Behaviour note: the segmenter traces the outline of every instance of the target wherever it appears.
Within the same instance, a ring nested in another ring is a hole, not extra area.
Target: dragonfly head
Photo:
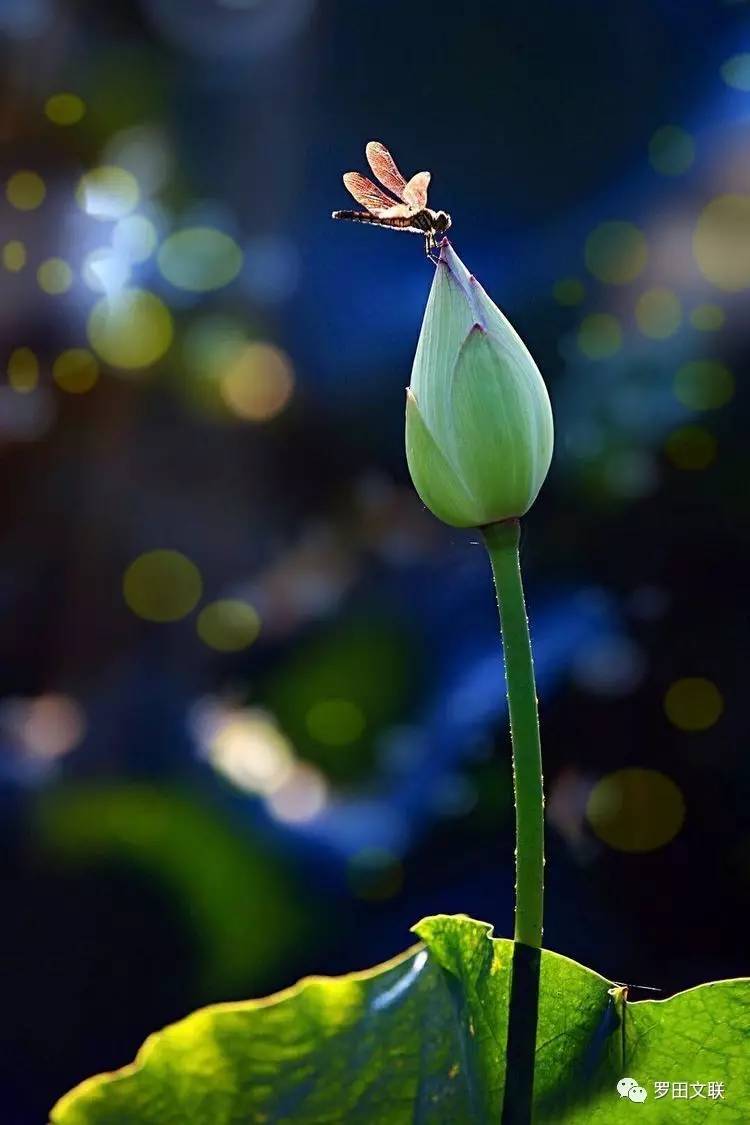
[[[434,222],[434,230],[436,235],[442,235],[451,227],[452,223],[450,215],[443,211],[439,211],[435,213]]]

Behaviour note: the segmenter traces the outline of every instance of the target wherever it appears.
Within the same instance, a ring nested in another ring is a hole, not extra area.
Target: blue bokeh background
[[[128,1062],[147,1033],[203,1003],[267,993],[311,972],[342,972],[372,964],[410,944],[409,926],[429,912],[465,911],[512,932],[512,788],[498,631],[488,564],[477,536],[438,526],[411,490],[403,450],[403,397],[433,269],[415,238],[330,221],[330,210],[348,205],[340,173],[363,167],[366,140],[385,140],[407,173],[432,169],[431,203],[453,214],[452,243],[527,342],[549,385],[558,432],[551,476],[525,524],[522,550],[541,700],[548,828],[546,945],[616,978],[670,990],[749,971],[741,920],[750,888],[747,723],[741,704],[747,667],[747,294],[750,288],[750,17],[746,2],[545,0],[379,5],[330,0],[147,0],[131,3],[3,0],[0,324],[6,378],[0,389],[0,786],[4,902],[0,1120],[34,1125],[75,1081]],[[624,769],[655,771],[671,783],[684,817],[652,803],[647,775],[641,808],[614,809],[615,841],[590,812],[597,785]],[[183,561],[199,571],[201,591],[167,622],[151,621],[127,593],[128,568],[145,557],[140,598],[180,598]],[[252,607],[261,626],[256,640],[229,652],[237,628],[197,631],[203,610],[221,599]],[[100,376],[86,393],[71,393],[55,364],[69,348],[84,349]],[[137,213],[154,236],[147,254],[128,253],[122,220]],[[94,196],[75,192],[82,176],[101,166],[121,171]],[[208,229],[208,250],[191,243],[168,264],[170,236]],[[63,92],[79,98],[77,120],[61,124],[48,100]],[[56,293],[37,268],[52,257],[71,269]],[[174,573],[148,571],[151,551],[180,552]],[[94,305],[120,325],[104,341],[91,324]],[[134,289],[151,294],[166,320],[128,304]],[[231,238],[238,267],[226,278],[219,234]],[[125,367],[117,360],[151,341],[153,357]],[[43,201],[15,177],[28,170],[43,180]]]

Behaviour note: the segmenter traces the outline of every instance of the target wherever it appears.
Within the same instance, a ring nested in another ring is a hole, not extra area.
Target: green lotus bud
[[[553,419],[547,390],[535,362],[514,329],[444,239],[426,309],[407,395],[406,422],[406,454],[412,480],[423,502],[440,520],[457,527],[481,526],[524,515],[532,505],[547,474],[553,450]]]

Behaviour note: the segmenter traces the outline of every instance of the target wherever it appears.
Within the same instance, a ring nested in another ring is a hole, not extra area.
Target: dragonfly
[[[423,235],[425,239],[425,250],[429,258],[437,246],[437,239],[451,227],[451,217],[445,211],[435,211],[427,208],[427,195],[431,174],[426,171],[416,173],[407,181],[400,172],[390,152],[380,141],[370,141],[366,146],[366,157],[370,168],[382,187],[358,172],[347,172],[343,177],[344,186],[365,211],[340,210],[332,212],[332,218],[372,224]]]
[[[641,991],[660,992],[664,990],[656,987],[628,984],[624,982],[612,981],[613,987],[607,991],[615,1000],[627,1000],[629,992],[634,989]]]

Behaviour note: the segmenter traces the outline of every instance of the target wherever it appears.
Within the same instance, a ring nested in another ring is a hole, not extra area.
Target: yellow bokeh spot
[[[558,279],[553,288],[553,295],[556,302],[563,306],[569,307],[578,305],[584,300],[585,294],[585,289],[583,284],[579,279],[572,277]]]
[[[690,315],[690,320],[693,327],[700,331],[715,331],[720,329],[724,324],[726,320],[726,315],[723,309],[717,305],[709,303],[694,307]]]
[[[197,620],[197,630],[200,637],[208,646],[222,652],[232,652],[241,650],[250,646],[258,636],[261,624],[259,615],[251,604],[238,599],[221,599],[207,605],[200,613]]]
[[[682,321],[682,308],[679,298],[672,290],[662,287],[655,287],[645,291],[638,299],[635,308],[636,321],[641,332],[648,337],[655,339],[664,339],[673,334],[679,327]]]
[[[294,380],[291,362],[284,352],[272,345],[260,342],[251,342],[242,347],[231,359],[221,376],[220,386],[222,397],[229,408],[240,418],[252,421],[266,421],[276,416],[288,402],[293,390]]]
[[[724,707],[722,696],[715,684],[706,678],[698,677],[688,677],[676,681],[667,690],[664,700],[664,707],[667,717],[674,726],[685,731],[700,731],[708,729],[716,723],[722,714]]]
[[[720,68],[721,77],[727,85],[743,92],[750,92],[750,53],[745,52],[735,55],[726,60]]]
[[[734,377],[727,367],[718,360],[706,359],[687,362],[679,368],[675,377],[674,392],[678,400],[687,407],[694,410],[716,409],[730,401],[734,393]]]
[[[693,164],[695,156],[695,147],[693,139],[689,133],[680,127],[668,125],[658,129],[653,135],[649,144],[649,160],[655,171],[666,176],[674,176],[682,174]]]
[[[24,268],[27,258],[26,249],[24,243],[18,240],[9,240],[3,247],[2,254],[3,264],[6,269],[11,272],[17,272]]]
[[[104,221],[117,220],[130,213],[138,203],[140,193],[137,181],[130,171],[114,165],[102,165],[84,174],[80,179],[76,192],[76,200],[82,210],[94,218]]]
[[[173,324],[170,312],[158,297],[146,290],[126,289],[113,298],[103,298],[95,304],[89,316],[87,328],[89,342],[100,357],[114,367],[129,370],[147,367],[162,357],[172,342]]]
[[[176,621],[191,612],[201,597],[202,581],[198,568],[184,555],[176,551],[159,549],[142,554],[128,567],[124,575],[123,590],[126,603],[135,614],[147,620],[161,623]]]
[[[621,221],[611,221],[600,224],[588,237],[585,246],[585,259],[587,267],[592,274],[601,281],[616,285],[627,284],[636,278],[643,270],[647,262],[648,252],[646,240],[642,232],[633,224]]]
[[[360,707],[351,701],[344,699],[327,699],[316,702],[308,711],[305,719],[308,732],[317,742],[329,746],[343,746],[356,741],[362,734],[366,725],[365,718]]]
[[[229,235],[210,227],[196,227],[179,231],[171,235],[162,243],[157,256],[158,265],[164,277],[175,287],[196,292],[219,289],[230,283],[237,275],[242,267],[243,257],[240,247]]]
[[[600,839],[611,847],[624,852],[649,852],[662,847],[671,841],[681,829],[685,818],[685,804],[680,788],[666,774],[650,769],[629,768],[616,771],[602,778],[592,789],[587,800],[586,815],[593,830]]]
[[[58,125],[65,126],[73,125],[83,118],[85,111],[85,103],[78,95],[70,93],[58,93],[48,98],[45,104],[45,113],[49,120]]]
[[[41,289],[52,295],[58,295],[67,291],[71,286],[73,279],[73,273],[69,265],[61,258],[49,258],[40,265],[37,271],[37,280]]]
[[[17,209],[26,211],[36,209],[43,202],[46,192],[44,181],[36,172],[23,170],[13,174],[6,183],[6,197],[11,205]]]
[[[578,345],[583,354],[592,359],[599,359],[606,358],[616,353],[622,345],[622,330],[618,319],[611,314],[597,313],[585,317],[580,325],[578,333]]]
[[[693,252],[699,268],[706,278],[719,289],[730,292],[736,292],[750,287],[750,195],[726,194],[711,201],[700,214],[693,237]]]
[[[686,470],[701,470],[706,468],[716,459],[717,444],[716,439],[712,433],[703,427],[695,425],[687,425],[676,430],[668,437],[665,447],[666,455],[675,467]]]
[[[117,252],[132,262],[143,262],[153,253],[158,241],[157,231],[153,223],[143,215],[135,214],[126,217],[118,221],[112,232],[112,245]]]
[[[39,375],[39,364],[35,353],[27,347],[21,347],[14,350],[10,355],[7,368],[8,382],[13,389],[20,393],[29,393],[37,386]]]
[[[99,377],[99,365],[97,359],[89,350],[82,348],[73,348],[63,351],[54,362],[52,372],[55,381],[61,389],[73,394],[80,394],[89,391],[96,383]]]

